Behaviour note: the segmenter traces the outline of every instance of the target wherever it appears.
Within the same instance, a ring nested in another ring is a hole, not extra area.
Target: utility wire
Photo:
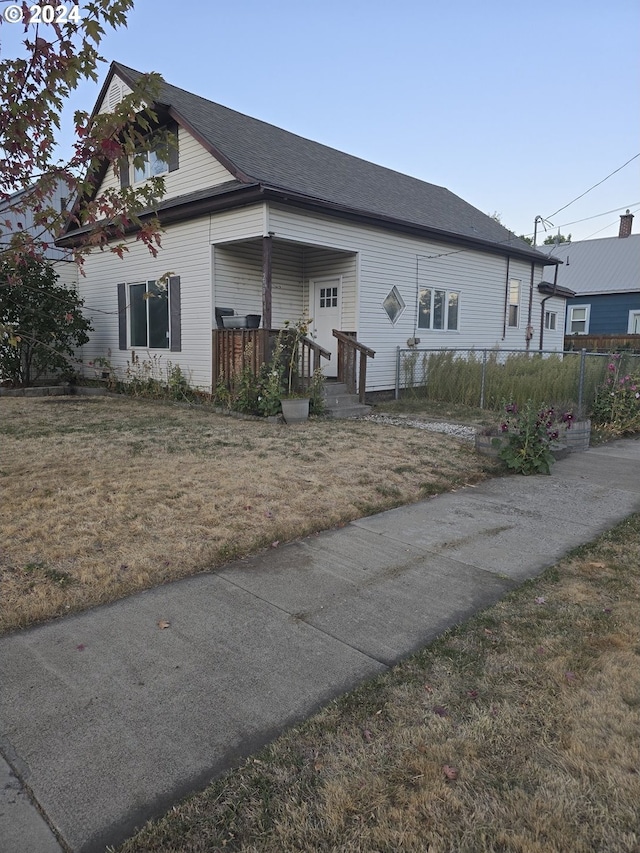
[[[574,199],[545,218],[550,219],[558,213],[567,208],[578,200],[582,198],[587,194],[610,178],[640,156],[640,152],[631,158],[621,166],[608,175],[600,181],[591,187]]]

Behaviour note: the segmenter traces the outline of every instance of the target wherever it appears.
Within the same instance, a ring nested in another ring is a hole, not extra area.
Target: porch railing
[[[226,385],[231,387],[235,377],[247,366],[256,376],[262,365],[268,363],[272,357],[278,335],[278,330],[261,329],[212,329],[213,377],[214,389],[222,376]],[[307,337],[301,339],[298,356],[297,384],[301,390],[309,388],[315,370],[320,367],[322,358],[329,360],[332,354]]]
[[[234,377],[238,375],[247,365],[256,376],[262,364],[268,362],[271,356],[277,333],[267,329],[258,329],[212,329],[212,349],[213,359],[212,372],[214,389],[222,376],[227,385],[231,384]]]
[[[337,377],[339,382],[343,382],[347,387],[348,392],[353,394],[358,393],[360,402],[365,403],[367,358],[375,358],[375,352],[357,341],[355,332],[345,332],[333,329],[333,336],[338,340],[337,363]]]
[[[310,384],[316,369],[321,367],[321,359],[325,358],[327,361],[331,359],[331,353],[323,348],[311,339],[305,337],[300,340],[300,346],[298,355],[299,361],[299,378],[300,390],[307,389]]]

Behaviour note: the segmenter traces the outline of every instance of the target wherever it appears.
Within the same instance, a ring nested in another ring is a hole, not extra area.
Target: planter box
[[[565,440],[568,448],[571,452],[588,450],[590,442],[591,426],[590,418],[578,421],[574,421],[570,429],[566,430]]]
[[[497,434],[489,435],[477,433],[475,437],[475,445],[476,451],[482,454],[493,458],[497,458],[500,452],[506,443],[506,434]]]
[[[476,451],[492,458],[498,458],[501,451],[507,442],[507,434],[502,434],[486,435],[477,433],[475,439],[475,443]],[[567,437],[562,431],[558,440],[550,444],[550,450],[556,460],[566,457],[572,448],[568,447]],[[567,434],[571,432],[570,429]]]
[[[223,327],[227,329],[236,329],[247,328],[247,316],[222,316]]]

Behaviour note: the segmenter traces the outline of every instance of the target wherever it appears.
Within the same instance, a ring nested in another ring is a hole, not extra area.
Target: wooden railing
[[[229,386],[244,367],[248,366],[256,376],[262,364],[269,361],[277,333],[269,330],[261,329],[213,329],[212,334],[213,369],[212,373],[214,390],[220,378],[224,377],[225,383]]]
[[[564,339],[564,349],[568,351],[586,349],[586,351],[607,353],[621,350],[635,352],[640,352],[640,334],[589,335],[575,334],[573,335],[566,335]]]
[[[316,369],[321,367],[321,358],[331,359],[331,353],[323,348],[311,339],[305,337],[300,340],[300,346],[298,356],[299,382],[300,390],[308,388],[310,384]]]
[[[257,375],[262,365],[268,363],[272,357],[279,331],[262,329],[212,329],[213,377],[214,389],[222,376],[226,385],[230,387],[239,373],[247,366],[253,374]],[[300,390],[309,388],[315,369],[320,367],[322,358],[329,360],[332,354],[310,339],[305,337],[301,339],[297,362],[297,384]]]
[[[338,381],[345,383],[350,394],[358,393],[360,402],[365,403],[367,358],[375,358],[375,352],[357,341],[355,332],[344,332],[333,329],[333,336],[338,340],[338,358],[337,375]]]

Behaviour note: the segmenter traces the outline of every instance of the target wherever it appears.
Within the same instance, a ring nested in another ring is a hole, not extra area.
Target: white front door
[[[337,377],[337,339],[332,335],[333,329],[341,330],[341,276],[336,277],[315,279],[310,282],[310,294],[312,301],[311,311],[313,336],[316,343],[331,353],[331,361],[322,360],[324,375],[328,377]]]

